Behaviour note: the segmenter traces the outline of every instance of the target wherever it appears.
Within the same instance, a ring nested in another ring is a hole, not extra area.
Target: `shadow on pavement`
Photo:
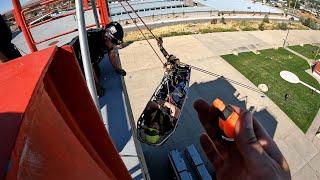
[[[199,140],[199,136],[204,130],[199,120],[196,112],[193,108],[193,102],[197,99],[202,98],[208,103],[212,102],[215,98],[219,97],[228,103],[238,106],[242,108],[246,108],[246,104],[245,97],[242,101],[238,99],[236,90],[229,82],[222,78],[211,81],[202,83],[195,83],[190,86],[189,91],[188,98],[182,112],[176,132],[170,137],[166,143],[159,147],[152,147],[142,143],[142,147],[151,179],[171,179],[172,177],[169,170],[170,164],[168,158],[168,153],[172,150],[176,149],[183,152],[186,146],[194,144],[205,164],[210,174],[214,174],[214,170],[211,164],[202,150]],[[267,130],[269,134],[273,137],[277,126],[277,122],[273,116],[265,109],[258,112],[254,112],[254,115]]]

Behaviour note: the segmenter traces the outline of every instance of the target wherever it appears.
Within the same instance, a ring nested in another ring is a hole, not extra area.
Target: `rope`
[[[133,22],[137,28],[143,36],[146,41],[147,41],[149,45],[152,49],[154,53],[155,53],[159,60],[162,64],[163,65],[165,64],[162,59],[161,59],[159,55],[149,41],[145,35],[134,20],[133,18],[127,10],[122,3],[122,1],[119,1],[119,2],[125,11],[129,16],[130,18]],[[143,21],[142,21],[144,24],[148,29],[155,38],[154,34],[150,31],[150,30],[145,24]],[[135,12],[134,10],[133,8],[133,12]],[[129,4],[127,1],[126,2]]]
[[[191,67],[193,69],[203,73],[209,75],[220,78],[222,78],[227,81],[229,82],[243,87],[256,92],[259,93],[263,93],[260,90],[255,88],[242,83],[225,77],[221,75],[215,73],[202,69],[195,66],[190,65],[180,62],[180,64]]]

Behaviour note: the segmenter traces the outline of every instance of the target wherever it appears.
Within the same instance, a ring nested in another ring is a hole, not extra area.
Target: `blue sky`
[[[0,0],[0,13],[3,14],[4,12],[8,12],[7,11],[12,9],[13,8],[12,3],[12,1],[10,0]],[[20,3],[23,4],[29,0],[20,0]]]

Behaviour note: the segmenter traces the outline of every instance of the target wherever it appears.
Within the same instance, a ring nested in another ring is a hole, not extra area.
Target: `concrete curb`
[[[133,115],[129,98],[125,82],[124,77],[121,76],[121,81],[123,89],[124,96],[124,100],[127,108],[127,112],[129,117],[130,125],[132,129],[132,133],[133,139],[138,155],[138,159],[139,159],[142,166],[141,165],[141,169],[144,179],[149,180],[151,179],[149,173],[148,169],[143,152],[141,145],[137,138],[136,129],[136,127]],[[120,55],[119,57],[119,53],[117,50],[117,54],[120,61],[120,67],[122,67],[121,64]]]

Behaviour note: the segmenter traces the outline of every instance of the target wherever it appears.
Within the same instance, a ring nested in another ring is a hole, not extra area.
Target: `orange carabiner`
[[[235,111],[231,105],[225,105],[225,104],[221,99],[217,98],[212,102],[212,106],[218,109],[221,113],[220,117],[219,118],[219,125],[220,129],[224,132],[224,135],[222,136],[225,140],[232,141],[234,140],[235,136],[235,127],[237,122],[239,118],[239,114],[236,112]]]

